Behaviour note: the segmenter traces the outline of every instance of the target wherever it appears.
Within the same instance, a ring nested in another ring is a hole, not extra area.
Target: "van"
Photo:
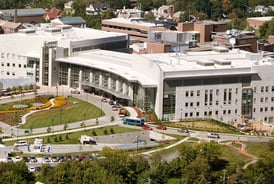
[[[208,138],[215,138],[219,139],[220,138],[219,134],[215,133],[208,133]]]

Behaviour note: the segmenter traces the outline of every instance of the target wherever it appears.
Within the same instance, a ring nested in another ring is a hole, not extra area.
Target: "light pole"
[[[136,147],[136,151],[138,155],[138,149],[139,139],[139,135],[136,136],[136,142],[137,140],[136,144],[137,142]]]

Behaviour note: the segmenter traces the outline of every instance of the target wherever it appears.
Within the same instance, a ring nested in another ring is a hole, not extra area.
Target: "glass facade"
[[[253,101],[253,89],[251,88],[244,88],[242,91],[242,115],[243,117],[251,119],[252,117]]]

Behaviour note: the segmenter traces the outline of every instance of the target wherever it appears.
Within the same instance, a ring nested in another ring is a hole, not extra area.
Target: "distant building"
[[[17,23],[33,23],[31,24],[41,23],[43,22],[45,13],[46,13],[44,9],[40,8],[30,8],[28,9],[12,9],[0,10],[0,19],[3,20],[11,21]]]
[[[60,17],[62,18],[58,18],[51,20],[51,22],[52,26],[63,25],[70,25],[74,27],[76,27],[85,28],[86,26],[86,21],[81,17]]]
[[[247,22],[249,26],[255,29],[259,29],[260,26],[267,21],[269,21],[273,19],[274,18],[273,16],[269,16],[267,17],[250,17],[246,19]]]
[[[65,14],[71,15],[74,14],[75,11],[74,10],[72,6],[73,2],[73,0],[69,0],[68,2],[64,4],[64,10]]]
[[[47,21],[57,18],[61,12],[62,11],[56,8],[50,8],[52,9],[48,10],[44,16],[44,19]]]
[[[226,46],[230,48],[237,48],[251,52],[257,52],[257,39],[255,35],[255,32],[251,31],[244,31],[238,30],[232,29],[234,30],[228,30],[225,32],[219,32],[215,34],[212,35],[214,45],[219,45]]]
[[[212,21],[199,21],[195,22],[190,22],[178,23],[178,31],[185,32],[189,32],[196,33],[192,35],[195,37],[191,40],[197,40],[197,41],[202,43],[205,42],[211,42],[212,40],[212,33],[219,32],[225,32],[227,29],[227,21],[218,21],[220,22]]]
[[[18,31],[22,26],[22,24],[21,23],[17,23],[6,21],[0,20],[0,25],[2,32],[3,30],[2,34],[6,34],[18,32]]]
[[[86,10],[86,14],[89,15],[97,15],[106,10],[110,8],[110,5],[108,3],[104,2],[105,3],[91,3],[87,5]]]

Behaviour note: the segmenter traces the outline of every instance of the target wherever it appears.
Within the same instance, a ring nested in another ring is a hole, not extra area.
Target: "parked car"
[[[101,101],[105,103],[106,102],[108,102],[106,98],[102,98]]]
[[[73,90],[72,89],[71,94],[80,94],[80,91],[78,90]]]
[[[61,154],[58,158],[59,162],[64,162],[65,161],[65,157],[62,155]]]
[[[145,125],[141,127],[143,128],[141,129],[146,130],[153,130],[153,128],[149,127],[151,126]]]
[[[58,162],[58,159],[56,155],[51,155],[51,161],[54,162]]]
[[[157,129],[162,130],[166,130],[167,128],[167,127],[163,125],[160,125],[156,127]]]
[[[208,133],[208,138],[215,138],[219,139],[220,138],[219,134],[215,133]]]
[[[44,156],[43,159],[43,163],[49,163],[50,161],[49,157],[48,156]]]
[[[6,159],[7,162],[13,162],[13,161],[12,157],[8,156]]]
[[[15,143],[14,142],[14,146],[28,146],[28,142],[26,141],[21,140],[23,141],[19,141]]]
[[[112,100],[110,100],[109,103],[109,105],[114,105],[114,101]]]
[[[22,160],[23,159],[19,156],[16,156],[15,158],[15,162],[18,162]]]
[[[35,156],[31,155],[29,160],[31,161],[29,162],[34,162],[32,163],[37,162],[37,160]]]

